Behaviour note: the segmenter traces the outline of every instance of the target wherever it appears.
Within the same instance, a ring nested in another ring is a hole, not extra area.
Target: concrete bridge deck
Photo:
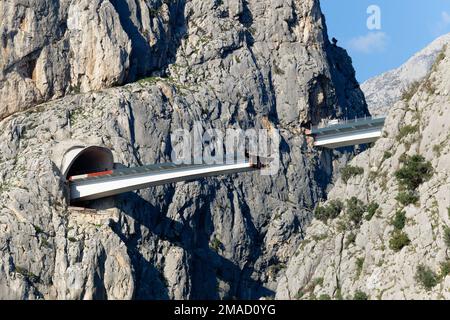
[[[103,198],[154,186],[184,181],[191,181],[200,178],[258,170],[262,166],[259,159],[255,162],[249,159],[237,160],[233,163],[229,164],[180,164],[166,163],[132,168],[128,168],[98,172],[73,176],[68,177],[70,189],[70,198],[71,202],[76,202],[92,200]]]
[[[331,149],[374,142],[381,137],[386,117],[370,117],[348,120],[332,120],[322,124],[311,128],[309,134],[314,137],[314,145],[318,147],[330,148]]]

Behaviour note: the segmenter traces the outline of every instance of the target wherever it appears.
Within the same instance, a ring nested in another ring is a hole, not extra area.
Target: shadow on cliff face
[[[104,249],[102,249],[97,262],[98,267],[97,270],[94,275],[94,283],[96,284],[92,297],[96,300],[102,300],[107,299],[107,294],[103,279],[104,279],[105,271],[105,265],[107,257],[106,253]]]
[[[249,7],[248,1],[247,0],[243,0],[242,3],[242,13],[239,18],[240,23],[246,27],[246,28],[250,28],[252,26],[253,22],[253,15]]]
[[[132,48],[131,50],[129,71],[125,81],[131,82],[149,75],[153,72],[158,71],[162,77],[165,69],[169,64],[174,62],[177,49],[181,44],[181,40],[187,32],[186,20],[184,14],[185,0],[155,2],[156,8],[152,7],[152,4],[146,3],[141,5],[148,5],[149,18],[143,20],[140,4],[134,3],[131,9],[128,0],[110,0],[118,14],[122,27],[130,39]],[[168,26],[164,27],[165,21],[158,17],[164,2],[169,6],[169,19]],[[157,41],[151,46],[151,36],[147,30],[152,30],[154,37],[158,37]],[[149,25],[142,25],[145,21],[149,21]],[[131,13],[134,12],[135,16]]]
[[[336,45],[331,44],[327,41],[325,49],[327,54],[327,58],[330,68],[331,80],[336,92],[336,101],[339,107],[339,117],[352,118],[358,118],[370,115],[364,94],[361,89],[359,84],[356,79],[356,73],[353,67],[351,58],[348,54],[346,50]]]
[[[112,229],[126,245],[128,254],[131,261],[135,286],[133,298],[141,300],[147,299],[158,300],[166,300],[170,299],[165,279],[162,271],[157,269],[153,263],[143,256],[139,249],[139,245],[143,242],[144,235],[139,225],[135,226],[134,232],[130,234],[127,223],[133,223],[127,220],[127,216],[135,219],[138,224],[154,226],[158,224],[157,219],[160,214],[159,209],[147,202],[135,193],[126,193],[118,197],[118,207],[125,215],[121,214],[119,222],[110,224]],[[147,215],[146,224],[142,223],[140,217],[143,212]]]
[[[139,246],[144,245],[146,241],[153,241],[164,240],[173,245],[184,249],[188,258],[187,263],[189,288],[185,288],[185,296],[191,299],[220,299],[219,290],[219,279],[229,286],[222,297],[226,299],[255,299],[265,296],[274,296],[274,292],[264,287],[252,278],[253,264],[260,254],[260,242],[263,238],[258,232],[252,221],[249,208],[243,205],[242,214],[246,222],[246,227],[255,242],[249,260],[243,268],[223,257],[211,247],[209,242],[213,231],[212,224],[210,203],[215,191],[211,191],[206,195],[202,195],[196,200],[190,199],[179,209],[180,213],[191,206],[193,201],[198,201],[197,205],[201,205],[195,211],[194,221],[184,221],[182,215],[180,215],[182,222],[176,221],[165,216],[168,208],[156,207],[136,193],[127,193],[118,198],[118,207],[124,214],[119,222],[111,227],[126,245],[128,252],[131,257],[136,280],[135,299],[170,299],[163,274],[155,266],[156,262],[150,262],[140,253]],[[126,234],[122,231],[124,219],[132,218],[136,223],[135,233],[131,236]],[[144,235],[141,230],[141,225],[149,230],[150,234]],[[175,189],[171,186],[168,196],[169,200],[173,195]]]

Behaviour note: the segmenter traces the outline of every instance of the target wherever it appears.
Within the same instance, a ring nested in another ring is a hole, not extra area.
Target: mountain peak
[[[392,106],[401,98],[403,92],[409,88],[412,83],[420,81],[426,77],[430,71],[435,60],[439,53],[446,44],[450,43],[450,33],[438,38],[413,56],[399,68],[389,71],[368,80],[360,86],[365,94],[367,103],[370,111],[373,115],[387,114]]]

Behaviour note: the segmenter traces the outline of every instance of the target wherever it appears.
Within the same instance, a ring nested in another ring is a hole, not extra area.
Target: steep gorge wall
[[[1,65],[0,93],[7,103],[0,107],[3,117],[15,113],[0,122],[0,231],[0,297],[25,299],[46,298],[70,299],[93,298],[125,299],[212,298],[254,298],[274,296],[279,273],[301,240],[315,204],[322,198],[331,178],[334,155],[330,152],[313,150],[307,143],[303,130],[323,118],[338,117],[343,115],[360,116],[368,114],[364,98],[355,79],[351,61],[344,50],[329,43],[318,1],[124,1],[42,1],[35,8],[12,1],[0,4],[5,18]],[[54,160],[61,157],[65,146],[76,143],[103,145],[111,148],[118,163],[131,166],[170,161],[170,133],[179,128],[191,129],[195,121],[201,121],[205,128],[275,128],[281,130],[280,171],[274,176],[246,174],[154,188],[126,194],[99,204],[102,208],[94,215],[80,213],[67,205],[64,185]],[[31,108],[33,104],[65,95],[71,91],[75,94]],[[31,65],[32,73],[21,73],[23,63]],[[101,90],[98,89],[132,81],[125,86]],[[49,38],[43,30],[61,30]]]
[[[381,138],[374,147],[354,158],[350,164],[363,170],[347,177],[347,182],[340,179],[330,191],[328,205],[333,201],[341,201],[345,207],[336,217],[325,222],[314,220],[307,230],[307,236],[288,263],[285,274],[280,277],[277,292],[277,298],[313,299],[318,298],[351,299],[355,298],[386,299],[450,299],[449,253],[450,235],[450,125],[448,119],[450,108],[450,47],[444,47],[434,63],[429,74],[417,85],[411,87],[391,109]],[[396,173],[405,168],[409,168],[410,180],[420,182],[412,198],[406,197]],[[423,164],[431,163],[432,173],[429,177],[428,172],[419,166],[408,166],[408,157],[419,156],[424,158]],[[353,205],[349,206],[347,201],[353,198]]]

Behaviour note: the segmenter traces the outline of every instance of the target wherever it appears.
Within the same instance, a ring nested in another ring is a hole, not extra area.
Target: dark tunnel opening
[[[113,156],[110,150],[106,148],[100,147],[88,147],[79,152],[71,162],[71,163],[66,174],[66,179],[72,176],[74,176],[86,174],[106,171],[114,169],[114,163]]]
[[[114,162],[114,158],[112,152],[108,148],[96,146],[85,147],[81,146],[76,146],[66,152],[64,159],[63,158],[62,173],[66,180],[74,176],[95,173],[113,170],[115,165]],[[112,207],[112,203],[110,198],[100,199],[102,200],[84,201],[72,201],[69,194],[68,197],[68,201],[70,206],[89,209],[100,210]]]

